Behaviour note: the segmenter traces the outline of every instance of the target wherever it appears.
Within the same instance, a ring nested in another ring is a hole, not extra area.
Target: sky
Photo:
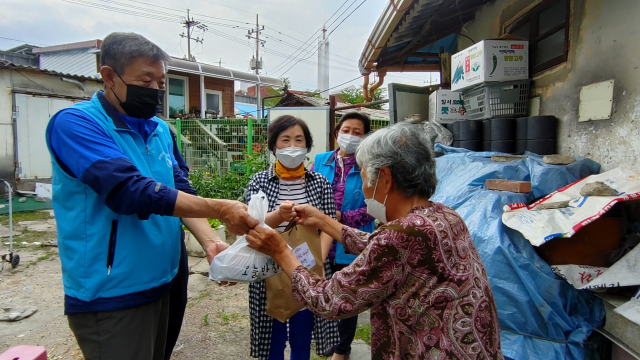
[[[113,31],[133,31],[143,35],[160,46],[172,56],[183,57],[187,51],[187,40],[179,35],[185,32],[181,21],[185,19],[188,8],[194,19],[207,26],[207,31],[196,30],[195,35],[204,40],[202,44],[192,42],[192,54],[201,62],[220,65],[234,70],[251,71],[249,63],[255,52],[255,41],[246,38],[248,28],[255,28],[257,14],[260,25],[266,27],[261,33],[261,40],[265,40],[264,46],[259,49],[264,62],[263,75],[289,78],[295,90],[317,90],[317,39],[321,37],[323,24],[327,26],[330,42],[330,88],[332,93],[347,86],[362,85],[363,79],[352,80],[359,76],[358,63],[366,41],[389,0],[137,0],[0,0],[0,49],[4,50],[26,43],[40,46],[55,45],[103,38]],[[437,82],[438,73],[434,73],[431,80],[429,73],[390,73],[385,80],[385,85],[392,82],[423,86]]]

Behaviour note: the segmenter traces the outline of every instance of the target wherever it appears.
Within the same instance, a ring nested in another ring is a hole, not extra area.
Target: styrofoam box
[[[451,90],[456,91],[469,88],[485,82],[494,82],[520,80],[527,79],[529,75],[528,52],[528,42],[511,40],[484,40],[453,55],[451,61],[452,85]]]
[[[467,119],[465,106],[461,93],[443,89],[439,89],[430,94],[429,99],[429,121],[436,121],[440,123],[451,123]]]

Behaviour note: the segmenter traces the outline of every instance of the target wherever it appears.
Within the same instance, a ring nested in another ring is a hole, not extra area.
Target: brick
[[[520,193],[528,193],[532,191],[532,187],[530,182],[518,181],[507,180],[495,179],[487,179],[486,182],[486,187],[491,190],[507,191],[511,192]]]

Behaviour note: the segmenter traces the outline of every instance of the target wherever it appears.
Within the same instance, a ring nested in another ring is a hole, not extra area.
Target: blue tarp
[[[251,105],[235,103],[234,106],[236,110],[237,108],[237,114],[235,115],[240,115],[244,117],[245,115],[249,115],[255,117],[257,117],[258,109],[257,111],[256,105]]]
[[[436,193],[431,200],[448,205],[459,213],[465,221],[478,251],[485,265],[496,303],[500,323],[502,348],[505,356],[515,360],[541,360],[552,359],[581,360],[585,358],[585,349],[583,343],[595,327],[601,326],[605,313],[603,303],[588,290],[579,291],[565,281],[556,276],[548,264],[539,257],[530,243],[518,232],[503,225],[501,217],[505,205],[528,201],[548,194],[585,177],[599,172],[600,166],[592,160],[581,158],[567,166],[546,165],[540,156],[528,153],[528,158],[505,163],[491,162],[491,152],[472,152],[436,144],[436,150],[444,152],[444,156],[437,158],[437,174],[439,182]],[[531,181],[533,190],[529,195],[487,190],[485,186],[486,179],[498,179]]]

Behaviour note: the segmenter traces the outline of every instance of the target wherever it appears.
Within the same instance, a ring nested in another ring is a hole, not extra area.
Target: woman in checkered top
[[[261,190],[265,193],[269,201],[269,212],[266,218],[266,224],[281,232],[296,213],[292,210],[294,204],[310,204],[335,219],[336,213],[335,202],[331,185],[323,175],[305,169],[304,162],[307,153],[312,147],[312,136],[305,122],[292,116],[285,115],[276,119],[268,128],[268,149],[279,159],[267,170],[256,174],[249,183],[247,201]],[[264,280],[249,284],[249,292],[251,323],[251,357],[267,360],[283,360],[287,338],[291,349],[291,360],[308,360],[310,356],[311,341],[313,336],[316,342],[316,352],[320,355],[328,354],[339,341],[338,322],[324,319],[304,308],[285,323],[283,323],[266,315],[266,294]],[[331,271],[327,264],[325,268],[327,280],[331,277]],[[322,237],[329,236],[323,233]]]

